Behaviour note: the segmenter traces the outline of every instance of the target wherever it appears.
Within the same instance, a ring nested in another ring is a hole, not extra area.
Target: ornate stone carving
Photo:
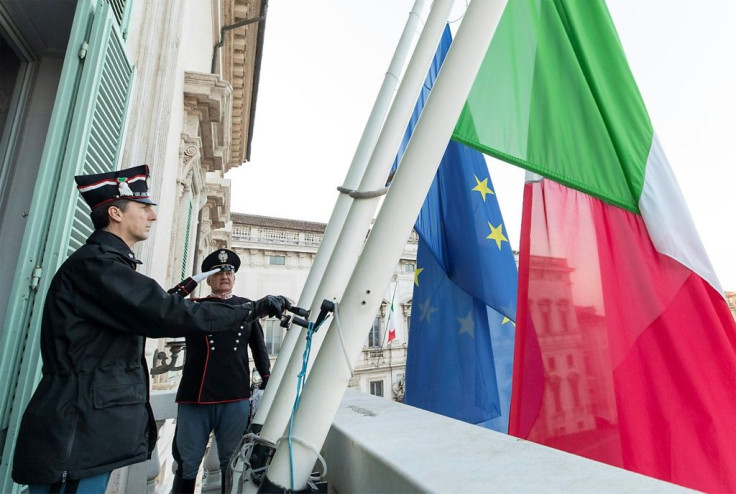
[[[187,131],[196,135],[201,139],[200,158],[205,171],[218,171],[224,174],[231,168],[242,163],[231,160],[230,153],[232,134],[232,87],[228,82],[220,79],[218,75],[189,72],[185,72],[184,93],[185,125]]]
[[[182,162],[184,165],[188,165],[195,156],[199,153],[199,149],[193,145],[188,145],[185,150],[184,148]]]

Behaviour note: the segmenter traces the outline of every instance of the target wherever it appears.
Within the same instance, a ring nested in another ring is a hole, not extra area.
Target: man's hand
[[[254,305],[254,312],[256,313],[256,317],[260,318],[265,317],[270,317],[281,318],[283,310],[287,307],[288,302],[284,297],[280,296],[268,295],[256,301]]]
[[[261,390],[265,390],[266,387],[269,379],[269,377],[268,375],[264,377],[263,376],[261,382],[258,389]]]
[[[250,313],[246,318],[246,322],[250,323],[259,318],[270,317],[281,318],[284,310],[288,310],[291,305],[288,300],[282,296],[268,295],[260,299],[243,304],[243,307],[249,309]]]

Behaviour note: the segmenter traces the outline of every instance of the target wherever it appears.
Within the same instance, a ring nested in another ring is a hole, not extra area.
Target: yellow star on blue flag
[[[487,194],[495,194],[488,186],[488,178],[483,179],[481,182],[476,175],[473,176],[476,182],[476,186],[471,189],[472,191],[476,191],[480,193],[484,202],[485,202]]]
[[[508,243],[508,239],[504,236],[503,231],[503,226],[504,225],[500,224],[496,228],[488,221],[488,225],[490,228],[491,233],[485,239],[490,239],[495,241],[499,250],[501,249],[502,242],[507,241]]]

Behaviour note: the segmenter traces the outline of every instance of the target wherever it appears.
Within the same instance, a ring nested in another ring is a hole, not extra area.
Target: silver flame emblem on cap
[[[124,177],[118,177],[118,192],[120,197],[130,196],[134,195],[127,182],[127,179]]]

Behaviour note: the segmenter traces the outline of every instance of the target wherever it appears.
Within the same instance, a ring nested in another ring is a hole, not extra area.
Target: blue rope
[[[295,400],[289,423],[288,438],[290,467],[291,491],[294,492],[294,476],[293,463],[292,436],[293,422],[295,414],[298,409],[300,400],[303,383],[306,376],[313,335],[329,317],[321,321],[319,325],[315,327],[313,322],[309,322],[307,327],[306,342],[306,346],[303,355],[303,359],[301,371],[297,374],[297,387]]]

